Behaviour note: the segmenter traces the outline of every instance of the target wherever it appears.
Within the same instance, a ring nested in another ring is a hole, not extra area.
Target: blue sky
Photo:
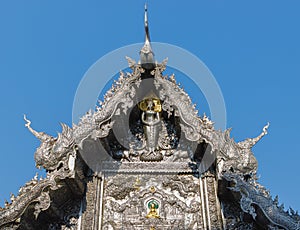
[[[273,196],[279,194],[279,201],[285,203],[285,207],[291,206],[295,209],[300,209],[299,190],[299,173],[300,151],[298,147],[300,124],[299,91],[300,75],[299,64],[300,58],[299,1],[267,1],[148,1],[151,41],[168,43],[179,46],[193,53],[203,61],[213,73],[221,88],[226,103],[227,115],[227,127],[233,127],[232,135],[236,141],[258,135],[268,120],[271,124],[268,135],[254,147],[253,151],[259,162],[260,181],[266,188],[270,189]],[[92,64],[105,54],[122,46],[144,41],[143,16],[144,1],[63,1],[16,1],[2,0],[0,4],[0,88],[1,149],[0,174],[0,205],[9,197],[10,192],[17,193],[19,187],[32,178],[36,172],[33,155],[40,143],[24,128],[23,114],[26,113],[35,129],[54,135],[61,130],[59,122],[72,124],[72,108],[74,96],[78,85],[84,74]],[[204,101],[199,103],[200,114],[209,113]],[[183,85],[192,98],[198,98],[198,93],[190,90],[188,85]]]

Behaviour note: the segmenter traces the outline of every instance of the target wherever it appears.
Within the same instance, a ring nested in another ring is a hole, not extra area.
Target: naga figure
[[[34,157],[36,162],[36,166],[39,168],[42,166],[45,160],[46,156],[49,157],[52,148],[57,140],[57,138],[55,138],[43,132],[38,132],[31,127],[31,121],[26,118],[26,115],[24,115],[24,119],[27,123],[25,125],[31,133],[41,141],[41,145],[37,150],[35,153]]]
[[[161,121],[160,114],[162,110],[160,100],[155,98],[147,98],[140,103],[139,106],[142,111],[141,119],[144,126],[144,131],[146,139],[146,149],[147,151],[141,155],[141,160],[150,161],[158,161],[162,160],[162,154],[158,152],[157,151],[158,147],[159,133],[161,126]]]
[[[248,138],[245,140],[237,143],[233,142],[230,138],[230,128],[225,133],[225,139],[227,146],[228,151],[227,155],[220,155],[218,161],[218,173],[222,173],[229,170],[234,172],[239,173],[246,175],[251,175],[256,174],[257,168],[257,161],[251,150],[254,145],[264,136],[267,134],[268,126],[269,128],[269,122],[263,129],[260,135],[254,138]]]
[[[74,145],[74,141],[71,128],[64,124],[62,124],[62,133],[59,133],[57,138],[49,135],[43,132],[39,132],[35,130],[31,127],[31,121],[27,119],[24,114],[24,119],[26,122],[25,127],[27,127],[30,132],[36,137],[40,140],[41,144],[37,149],[34,155],[34,158],[36,162],[36,166],[39,168],[42,167],[50,171],[55,170],[64,160],[68,158],[68,156],[73,150],[72,146]]]

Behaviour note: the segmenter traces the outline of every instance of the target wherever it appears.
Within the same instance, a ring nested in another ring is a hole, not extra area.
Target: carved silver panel
[[[192,229],[202,229],[201,205],[199,185],[199,179],[191,175],[172,175],[122,174],[116,175],[106,175],[104,185],[104,199],[103,225],[102,229]]]

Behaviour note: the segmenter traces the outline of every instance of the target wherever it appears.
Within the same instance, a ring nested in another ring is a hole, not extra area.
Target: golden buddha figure
[[[147,213],[146,218],[160,218],[159,214],[158,216],[158,210],[157,212],[158,207],[158,203],[155,201],[153,200],[148,203],[149,210],[150,208],[148,215]]]

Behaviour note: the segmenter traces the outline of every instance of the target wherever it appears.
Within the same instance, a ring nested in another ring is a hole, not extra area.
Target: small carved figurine
[[[160,218],[160,216],[159,216],[157,211],[158,207],[157,201],[156,203],[153,199],[152,202],[151,200],[148,204],[149,210],[150,208],[148,215],[147,213],[146,218]]]

